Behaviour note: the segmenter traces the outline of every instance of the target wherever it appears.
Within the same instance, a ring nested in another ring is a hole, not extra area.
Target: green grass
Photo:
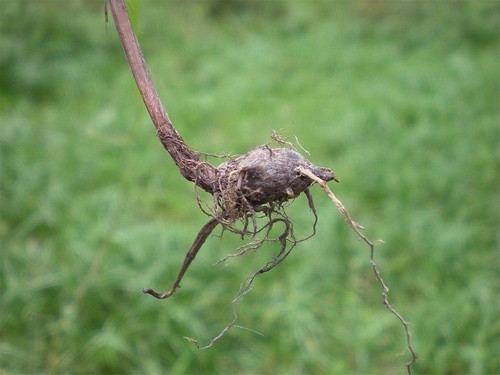
[[[368,249],[358,241],[320,188],[312,188],[320,220],[316,237],[299,245],[279,267],[257,279],[253,290],[239,303],[239,323],[264,335],[234,328],[210,350],[200,351],[182,337],[189,336],[206,343],[232,319],[231,302],[241,282],[275,254],[271,245],[215,268],[210,265],[243,243],[230,233],[210,238],[189,270],[180,290],[170,300],[158,301],[142,294],[141,287],[167,288],[173,280],[189,246],[206,219],[198,210],[192,185],[183,180],[157,139],[124,59],[112,21],[105,26],[101,2],[69,1],[20,2],[3,0],[0,4],[0,147],[0,234],[1,258],[0,371],[8,374],[27,373],[270,374],[400,374],[408,357],[402,325],[381,304],[381,294],[370,267]],[[177,129],[192,148],[203,152],[239,154],[268,141],[273,128],[292,139],[297,136],[315,164],[331,167],[342,181],[332,188],[371,238],[386,240],[376,254],[394,306],[412,325],[414,345],[421,358],[414,368],[417,374],[493,374],[499,372],[498,236],[499,224],[499,34],[500,8],[495,1],[476,0],[455,2],[397,1],[135,2],[134,23],[159,92]],[[298,233],[307,233],[312,220],[304,196],[289,207]]]

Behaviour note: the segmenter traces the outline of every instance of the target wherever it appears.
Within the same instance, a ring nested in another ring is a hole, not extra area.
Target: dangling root
[[[411,333],[409,327],[409,323],[389,304],[388,295],[389,289],[384,282],[379,269],[374,259],[374,254],[375,246],[382,241],[378,241],[372,242],[361,232],[364,228],[350,217],[349,213],[342,203],[334,194],[330,189],[325,181],[314,175],[310,170],[298,166],[297,171],[303,175],[308,177],[319,184],[335,204],[347,223],[355,232],[370,248],[370,264],[374,272],[376,280],[378,281],[382,288],[383,304],[389,311],[399,319],[404,329],[406,335],[407,347],[411,354],[411,360],[406,365],[408,374],[412,374],[412,366],[419,357],[413,348],[411,338]]]
[[[202,228],[198,234],[192,246],[186,255],[185,259],[178,275],[174,283],[170,289],[166,292],[160,293],[148,288],[143,288],[143,293],[149,294],[158,299],[164,299],[170,297],[176,290],[179,286],[182,279],[184,275],[191,263],[195,258],[198,252],[205,241],[218,224],[218,220],[215,218],[211,218]]]
[[[193,343],[197,348],[202,350],[210,348],[231,328],[239,328],[248,330],[263,336],[260,332],[241,326],[236,324],[238,320],[237,306],[241,299],[252,289],[253,283],[256,277],[271,270],[283,261],[289,254],[295,246],[298,241],[295,240],[293,233],[293,226],[291,221],[287,218],[274,218],[265,224],[258,232],[265,230],[265,233],[262,239],[259,239],[243,247],[241,251],[236,254],[228,255],[215,264],[225,262],[229,257],[243,255],[246,251],[260,247],[265,241],[278,241],[280,244],[280,251],[266,264],[243,282],[235,298],[231,301],[233,306],[233,318],[231,322],[221,330],[219,334],[212,339],[207,345],[201,346],[198,340],[188,337],[184,337],[189,341]],[[279,237],[275,239],[269,239],[269,234],[275,223],[283,223],[285,227],[283,231]],[[287,242],[291,242],[291,246],[287,249]]]

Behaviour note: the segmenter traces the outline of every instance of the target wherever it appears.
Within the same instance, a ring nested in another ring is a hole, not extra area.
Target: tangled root
[[[286,257],[297,242],[293,232],[293,224],[288,218],[282,205],[287,201],[298,197],[301,193],[305,193],[308,199],[309,205],[315,216],[315,222],[312,230],[314,234],[317,217],[313,202],[308,189],[315,181],[300,171],[305,170],[309,171],[311,175],[323,181],[338,180],[330,169],[315,166],[301,155],[292,149],[282,148],[271,148],[266,145],[254,149],[243,155],[229,160],[221,164],[215,171],[215,177],[209,190],[213,195],[213,207],[208,211],[203,209],[211,218],[201,229],[186,256],[184,262],[174,283],[168,291],[160,293],[150,289],[143,289],[144,293],[149,294],[159,299],[167,298],[175,292],[188,268],[205,241],[219,223],[224,229],[239,234],[243,239],[247,236],[255,238],[258,233],[264,232],[264,236],[250,243],[247,248],[256,248],[261,246],[265,241],[269,241],[269,233],[276,223],[284,223],[284,232],[275,241],[280,243],[281,249],[274,259],[255,274],[251,281],[259,274],[270,271]],[[259,229],[257,225],[257,213],[268,219],[266,223]],[[200,161],[190,168],[197,169],[204,166],[204,162]],[[287,249],[288,241],[293,245]],[[235,224],[239,222],[243,223],[239,227]],[[248,228],[252,222],[251,230]]]
[[[290,253],[299,241],[303,241],[314,235],[317,221],[317,213],[308,187],[317,182],[332,200],[348,224],[370,248],[370,262],[377,280],[382,287],[383,302],[387,309],[399,319],[404,328],[407,340],[407,346],[412,356],[406,367],[410,375],[412,366],[418,357],[412,346],[409,325],[388,301],[388,289],[383,280],[374,259],[374,249],[377,242],[372,242],[361,232],[364,228],[353,220],[343,205],[327,186],[326,182],[332,180],[339,181],[330,169],[315,166],[294,150],[283,148],[271,148],[267,145],[251,150],[246,154],[229,160],[221,164],[216,170],[217,182],[212,186],[213,196],[213,207],[207,210],[200,207],[211,218],[200,231],[186,257],[179,273],[172,287],[163,294],[145,288],[143,292],[160,299],[169,297],[176,291],[186,271],[204,242],[219,223],[224,229],[237,234],[244,238],[251,237],[251,241],[238,249],[236,253],[227,255],[215,264],[220,264],[230,258],[240,256],[251,250],[259,249],[264,243],[272,241],[279,243],[279,250],[275,256],[242,283],[236,297],[232,300],[233,308],[233,320],[205,346],[201,346],[196,339],[186,338],[200,349],[210,348],[231,328],[247,328],[237,325],[238,318],[237,307],[240,300],[251,290],[256,277],[271,270],[282,262]],[[305,194],[314,217],[312,234],[298,241],[294,235],[293,224],[286,214],[284,203],[299,196],[301,192]],[[283,226],[282,232],[276,237],[271,237],[271,231],[278,224]],[[267,220],[259,228],[257,218],[261,223],[263,218]]]
[[[273,258],[243,282],[237,295],[232,301],[234,316],[232,321],[206,346],[200,347],[197,340],[187,338],[199,348],[205,349],[210,347],[232,327],[236,327],[237,317],[236,306],[243,296],[250,291],[256,277],[271,270],[278,265],[287,257],[298,242],[306,240],[315,234],[317,219],[314,203],[308,189],[315,181],[311,176],[323,181],[338,180],[330,169],[315,166],[301,155],[292,149],[282,148],[273,148],[266,145],[256,148],[243,155],[224,162],[215,171],[215,180],[207,190],[213,194],[213,206],[207,210],[203,208],[198,198],[199,206],[211,219],[202,227],[186,256],[176,279],[170,289],[160,293],[148,288],[142,291],[159,299],[166,299],[175,293],[187,270],[205,241],[218,224],[224,229],[237,234],[244,238],[251,237],[252,241],[238,249],[237,253],[228,255],[215,264],[223,263],[229,258],[242,255],[248,251],[260,248],[264,243],[272,241],[279,243],[279,250]],[[314,217],[312,233],[303,239],[297,240],[294,235],[293,224],[285,212],[284,203],[299,196],[301,192],[305,194]],[[283,230],[277,237],[271,238],[271,232],[276,225],[283,225]],[[191,168],[203,170],[204,164],[201,160]],[[282,143],[291,144],[283,140],[274,132],[272,137]],[[260,222],[265,219],[261,227],[257,226],[257,218]],[[310,176],[303,173],[306,169]]]

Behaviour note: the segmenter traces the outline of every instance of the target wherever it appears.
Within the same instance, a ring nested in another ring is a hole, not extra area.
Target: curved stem
[[[206,191],[213,193],[216,173],[215,169],[207,163],[202,162],[198,153],[194,151],[188,146],[177,132],[172,123],[160,99],[153,82],[139,44],[132,28],[124,0],[109,0],[111,10],[121,42],[125,52],[126,58],[144,102],[156,129],[160,140],[165,148],[169,153],[185,178],[195,183]]]

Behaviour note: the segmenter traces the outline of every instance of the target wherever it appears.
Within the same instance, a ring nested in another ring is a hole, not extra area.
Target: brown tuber
[[[258,205],[268,203],[285,201],[296,197],[306,190],[313,182],[310,178],[304,176],[296,170],[300,167],[308,169],[316,176],[325,181],[333,180],[338,181],[333,172],[329,169],[315,166],[300,154],[293,150],[282,148],[270,148],[266,145],[252,150],[245,154],[220,165],[217,169],[220,175],[226,180],[226,184],[232,184],[236,183],[243,197],[252,205]]]

